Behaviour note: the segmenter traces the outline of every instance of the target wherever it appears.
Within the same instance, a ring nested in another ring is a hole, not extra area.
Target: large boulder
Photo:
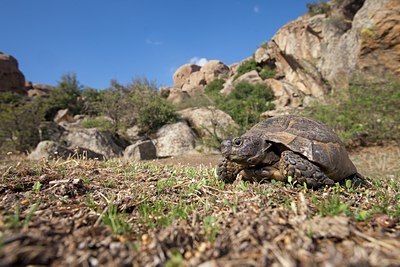
[[[266,79],[263,83],[273,91],[275,99],[273,102],[276,108],[281,108],[286,106],[295,107],[300,107],[303,103],[304,93],[298,89],[290,83],[286,81],[273,79]]]
[[[190,96],[188,92],[187,91],[183,91],[181,88],[175,87],[163,87],[161,93],[161,95],[167,99],[167,101],[168,101],[174,104],[178,104],[181,103],[190,98]]]
[[[191,74],[200,70],[201,68],[200,66],[193,64],[186,64],[177,69],[173,76],[174,86],[177,87],[181,88],[185,83],[188,83],[188,79]]]
[[[207,84],[204,73],[201,71],[196,71],[191,74],[188,79],[188,84],[195,86],[203,86]]]
[[[201,73],[203,73],[205,81],[207,84],[213,81],[218,78],[223,78],[227,76],[230,70],[229,67],[222,62],[218,60],[209,60],[201,69]]]
[[[49,85],[41,84],[35,84],[31,82],[25,82],[25,88],[29,97],[33,97],[37,96],[42,97],[48,97],[48,96],[53,89],[55,88]]]
[[[195,130],[198,136],[202,137],[214,137],[220,140],[226,139],[228,137],[237,134],[239,127],[235,121],[231,117],[231,116],[220,110],[210,106],[211,107],[189,108],[185,109],[178,112],[182,119],[186,120],[191,127]]]
[[[156,134],[156,138],[153,140],[156,146],[157,152],[157,157],[165,157],[181,155],[191,153],[195,151],[196,139],[195,135],[187,123],[183,122],[177,122],[177,123],[165,125],[158,130]]]
[[[96,159],[100,160],[105,159],[103,155],[96,153],[90,150],[79,147],[72,149],[65,147],[54,141],[47,140],[45,141],[41,141],[32,152],[28,155],[28,159],[34,160],[49,159],[59,159],[57,158],[66,159],[70,158],[89,159]]]
[[[25,85],[25,77],[19,69],[17,60],[12,56],[0,53],[0,92],[4,92],[8,91],[22,94],[26,94]]]
[[[184,84],[182,87],[182,92],[185,92],[191,97],[197,96],[204,93],[204,91],[205,87],[200,85]]]
[[[95,128],[86,129],[78,126],[69,126],[65,131],[62,136],[62,140],[66,142],[69,147],[81,147],[95,152],[104,155],[107,159],[115,157],[121,156],[124,150],[115,142],[111,133],[107,132],[102,132]]]
[[[266,45],[267,49],[259,49],[256,54],[256,60],[261,63],[270,60],[275,62],[278,74],[306,95],[320,98],[327,94],[326,81],[335,88],[345,88],[356,74],[361,73],[365,77],[372,76],[376,77],[386,73],[400,77],[400,34],[400,0],[345,0],[332,2],[330,12],[313,16],[307,14],[285,25],[275,34],[270,42]]]
[[[54,122],[58,124],[72,123],[76,120],[74,120],[74,116],[72,114],[69,110],[68,107],[67,109],[63,109],[59,110],[58,111],[55,116],[53,120]]]
[[[137,160],[135,161],[144,160],[149,160],[157,158],[156,149],[155,145],[154,144],[151,140],[146,140],[142,141],[138,141],[135,143],[125,148],[124,155],[124,159],[129,160]]]
[[[253,84],[260,83],[263,81],[256,70],[252,70],[252,71],[247,72],[237,78],[234,82],[234,84],[240,83],[241,82],[245,82]]]

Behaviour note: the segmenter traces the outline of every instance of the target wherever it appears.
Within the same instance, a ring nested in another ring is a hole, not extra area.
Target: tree
[[[31,150],[40,140],[40,135],[39,128],[42,121],[44,121],[44,114],[45,112],[43,100],[40,98],[27,99],[26,97],[13,93],[8,92],[0,94],[0,139],[1,149],[12,150],[23,152]]]
[[[64,74],[58,84],[54,90],[50,92],[47,102],[48,107],[47,108],[46,117],[48,120],[52,120],[56,114],[58,110],[68,108],[72,114],[79,114],[83,108],[83,103],[81,95],[82,87],[77,79],[76,74],[72,73],[67,73],[69,74]]]

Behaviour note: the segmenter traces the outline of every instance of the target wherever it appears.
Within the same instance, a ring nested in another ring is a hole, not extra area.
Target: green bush
[[[317,104],[305,110],[305,114],[315,118],[331,126],[338,134],[347,146],[372,143],[379,143],[388,140],[400,141],[400,114],[399,110],[400,104],[400,81],[392,81],[384,82],[353,82],[349,88],[348,93],[337,94],[330,96],[327,100],[327,104]]]
[[[327,0],[318,0],[318,1],[311,3],[307,3],[306,6],[307,7],[310,14],[312,16],[319,14],[327,14],[330,10],[330,6]]]
[[[40,140],[40,130],[39,128],[42,121],[44,121],[44,115],[45,111],[44,104],[41,98],[29,99],[23,96],[14,93],[4,92],[0,94],[0,150],[5,152],[12,151],[26,152],[35,147]]]
[[[247,82],[241,82],[236,84],[233,90],[229,95],[225,96],[213,93],[219,89],[216,85],[215,91],[206,88],[206,92],[213,100],[217,108],[221,109],[227,113],[241,126],[242,130],[246,130],[259,121],[262,113],[273,108],[274,107],[271,101],[275,98],[271,89],[262,84],[251,84]]]
[[[274,78],[276,74],[276,71],[273,69],[267,66],[265,67],[259,72],[259,76],[264,80],[267,79]]]
[[[96,128],[101,131],[109,131],[113,132],[113,125],[111,121],[104,118],[98,117],[92,117],[90,118],[86,118],[80,122],[81,127],[86,128]]]
[[[49,97],[46,101],[46,119],[51,121],[59,110],[68,108],[72,114],[77,114],[81,113],[83,105],[83,101],[81,99],[81,93],[82,87],[76,78],[76,74],[69,73],[62,76],[60,81],[54,90],[50,91]]]
[[[173,123],[177,121],[177,116],[174,109],[172,105],[158,95],[156,94],[151,94],[139,108],[138,113],[138,117],[137,122],[139,127],[143,133],[149,133],[154,132],[158,129],[165,124],[169,123]]]
[[[111,88],[101,91],[100,98],[93,98],[95,102],[91,105],[99,108],[99,113],[111,118],[113,126],[113,132],[135,125],[138,125],[144,135],[155,131],[164,124],[176,121],[177,119],[173,106],[160,96],[157,92],[155,84],[145,79],[137,78],[132,83],[125,86],[120,84],[116,81],[111,81]]]
[[[234,79],[235,80],[240,77],[240,76],[253,70],[257,70],[258,73],[261,69],[257,64],[257,63],[253,58],[243,62],[238,68],[237,70],[237,74]]]

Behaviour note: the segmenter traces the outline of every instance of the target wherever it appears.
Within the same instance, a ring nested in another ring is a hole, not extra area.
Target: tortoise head
[[[243,137],[244,136],[226,140],[221,143],[221,151],[224,157],[233,162],[245,165],[255,165],[266,162],[271,161],[266,158],[269,153],[267,151],[271,144],[262,138],[257,136],[249,136]]]

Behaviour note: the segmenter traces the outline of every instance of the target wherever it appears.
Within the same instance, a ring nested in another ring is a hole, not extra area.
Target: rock
[[[188,83],[188,79],[191,74],[200,70],[201,67],[197,65],[193,64],[186,64],[177,69],[173,76],[174,86],[177,87],[181,88],[183,85],[183,84]]]
[[[64,146],[63,146],[56,142],[47,140],[48,141],[41,141],[32,152],[28,155],[28,159],[32,160],[51,159],[59,159],[57,158],[66,159],[70,158],[89,159],[97,159],[101,160],[105,158],[103,155],[96,153],[87,149],[84,149],[79,147],[74,149],[70,149]]]
[[[269,87],[273,91],[275,98],[273,102],[275,106],[275,108],[278,108],[287,106],[294,107],[298,107],[302,105],[302,100],[304,96],[304,94],[300,91],[296,89],[293,85],[288,82],[282,80],[270,79],[266,79],[264,82],[265,85]]]
[[[163,86],[159,87],[159,95],[164,98],[168,98],[168,97],[170,93],[170,89],[171,87],[166,86]]]
[[[291,107],[285,106],[283,107],[278,107],[272,110],[267,111],[261,114],[261,117],[266,119],[267,118],[284,115],[292,115],[297,113],[298,109]]]
[[[229,74],[230,68],[222,62],[218,60],[209,60],[201,69],[201,73],[203,73],[205,80],[207,84],[215,80],[216,79],[225,77]]]
[[[190,96],[188,92],[176,87],[170,87],[169,89],[169,93],[167,99],[170,102],[174,104],[176,104],[181,103],[190,98]]]
[[[39,128],[40,140],[46,140],[58,142],[60,139],[62,135],[65,130],[65,128],[52,121],[43,121],[45,122],[41,122]]]
[[[0,53],[0,92],[5,92],[9,91],[21,94],[26,94],[25,85],[25,78],[23,74],[19,69],[17,60],[13,57],[9,55],[3,54]]]
[[[358,36],[361,40],[358,56],[357,68],[369,74],[383,74],[392,73],[400,78],[400,5],[400,1],[396,0],[376,1],[368,0],[356,15],[353,23],[355,30],[358,30]]]
[[[210,107],[193,108],[189,108],[179,111],[178,113],[182,118],[188,122],[189,126],[193,128],[196,132],[198,136],[202,137],[216,137],[219,141],[227,138],[230,136],[237,134],[239,127],[235,121],[231,117],[231,116],[220,110],[210,106]]]
[[[207,84],[204,73],[201,71],[196,71],[198,72],[193,72],[189,77],[188,84],[194,86],[203,86]]]
[[[54,88],[54,87],[48,85],[42,84],[32,84],[32,82],[29,82],[25,84],[25,87],[27,91],[28,96],[31,97],[39,96],[42,97],[47,97]]]
[[[143,160],[147,160],[156,159],[157,157],[156,148],[154,144],[151,140],[146,140],[144,141],[139,141],[125,148],[124,155],[124,159],[129,160],[138,160],[136,161]]]
[[[193,85],[189,84],[184,84],[182,87],[182,92],[186,92],[190,97],[196,96],[204,93],[204,86]]]
[[[225,96],[230,94],[232,91],[234,87],[233,83],[234,81],[235,76],[231,76],[231,77],[227,79],[223,85],[223,87],[220,92],[220,94],[225,95]]]
[[[263,81],[256,70],[252,70],[252,71],[246,73],[238,77],[234,82],[234,84],[236,84],[242,82],[247,82],[253,84],[260,83],[264,82]]]
[[[63,109],[58,111],[53,120],[54,120],[54,122],[58,124],[67,123],[71,123],[75,121],[73,116],[69,111],[69,109]]]
[[[275,60],[278,73],[283,75],[284,79],[301,91],[306,95],[320,98],[328,92],[323,81],[327,81],[335,88],[347,87],[350,81],[357,73],[361,73],[365,78],[381,76],[391,73],[398,77],[400,76],[400,34],[400,2],[396,0],[384,0],[380,1],[368,0],[346,0],[333,3],[331,12],[327,15],[323,14],[310,17],[308,14],[283,26],[274,36],[268,44],[268,52],[260,50],[256,53],[258,62],[270,57]]]
[[[195,135],[187,123],[183,122],[177,122],[179,123],[169,124],[165,125],[158,130],[156,134],[157,138],[153,140],[156,146],[157,153],[157,157],[165,157],[181,155],[191,153],[193,153],[197,141]]]
[[[122,134],[129,140],[132,141],[136,141],[140,139],[140,128],[136,125],[133,126],[125,130],[126,131]]]
[[[68,147],[80,147],[96,152],[96,153],[104,155],[107,159],[120,156],[122,155],[123,149],[117,145],[112,136],[110,132],[101,132],[95,128],[86,129],[76,126],[70,126],[65,131],[62,136],[62,140],[68,144]]]

